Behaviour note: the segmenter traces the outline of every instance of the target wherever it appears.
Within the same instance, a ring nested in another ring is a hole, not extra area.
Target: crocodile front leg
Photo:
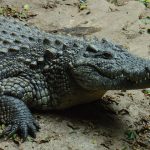
[[[0,121],[4,123],[8,124],[8,125],[4,131],[2,132],[2,136],[3,136],[7,135],[9,139],[14,133],[19,132],[21,137],[22,137],[24,141],[27,138],[28,134],[35,138],[35,132],[39,129],[39,125],[38,124],[33,117],[30,111],[24,103],[24,102],[15,97],[3,95],[4,96],[0,96]]]
[[[7,78],[0,81],[0,122],[2,122],[9,125],[8,126],[3,132],[2,135],[6,135],[10,138],[15,132],[19,133],[21,137],[25,140],[28,135],[35,137],[35,132],[39,129],[39,125],[36,122],[26,104],[30,107],[38,108],[39,107],[43,108],[48,107],[48,102],[49,96],[48,91],[45,84],[41,79],[40,81],[40,75],[33,75],[32,77],[25,74],[22,74],[22,76],[14,77]]]

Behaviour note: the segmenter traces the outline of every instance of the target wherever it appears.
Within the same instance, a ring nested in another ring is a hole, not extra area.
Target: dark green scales
[[[150,69],[150,61],[134,56],[120,46],[107,41],[103,39],[100,41],[96,39],[89,41],[82,40],[67,36],[54,35],[43,32],[34,27],[30,27],[24,23],[8,18],[0,17],[0,121],[8,125],[8,127],[4,130],[3,135],[11,136],[16,132],[20,133],[21,137],[25,140],[28,135],[35,137],[35,133],[39,128],[39,126],[33,117],[28,107],[42,110],[61,109],[73,106],[79,104],[94,101],[102,97],[107,90],[136,89],[150,87],[149,77]]]

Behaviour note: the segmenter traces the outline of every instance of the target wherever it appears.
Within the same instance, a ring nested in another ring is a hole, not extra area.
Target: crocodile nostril
[[[111,52],[104,51],[102,54],[103,58],[108,59],[114,58],[113,57],[113,56]]]

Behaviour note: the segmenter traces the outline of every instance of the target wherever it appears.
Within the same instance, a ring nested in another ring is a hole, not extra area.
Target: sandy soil
[[[14,150],[18,149],[23,150],[31,149],[42,150],[118,150],[129,150],[127,149],[143,150],[150,149],[150,132],[148,132],[150,124],[150,97],[143,94],[142,90],[138,90],[134,91],[108,91],[102,100],[92,104],[76,107],[65,111],[59,112],[34,113],[41,125],[41,129],[38,133],[36,139],[28,138],[28,142],[22,143],[16,141],[0,139],[0,150]],[[83,35],[90,38],[95,36],[99,38],[104,37],[128,48],[131,52],[143,57],[149,57],[150,53],[150,36],[147,30],[150,29],[150,22],[146,24],[144,19],[150,17],[150,9],[146,8],[143,4],[137,1],[117,0],[120,6],[116,6],[104,0],[88,0],[87,9],[79,11],[78,6],[78,0],[24,0],[20,1],[16,0],[0,0],[0,6],[13,5],[21,7],[25,4],[29,4],[31,11],[38,15],[28,20],[29,23],[49,32],[62,32],[63,34],[68,33],[64,30],[64,27],[68,28],[77,27],[76,30],[69,30],[71,34],[81,36]]]

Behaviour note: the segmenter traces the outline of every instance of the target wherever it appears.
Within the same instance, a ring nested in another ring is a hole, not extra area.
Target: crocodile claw
[[[32,116],[29,116],[21,119],[17,118],[19,119],[15,119],[15,121],[12,121],[11,124],[8,125],[3,131],[1,135],[1,137],[6,137],[8,139],[12,137],[15,133],[18,133],[24,143],[25,139],[26,140],[28,135],[29,135],[33,138],[36,138],[36,132],[39,131],[40,127],[39,125]]]

